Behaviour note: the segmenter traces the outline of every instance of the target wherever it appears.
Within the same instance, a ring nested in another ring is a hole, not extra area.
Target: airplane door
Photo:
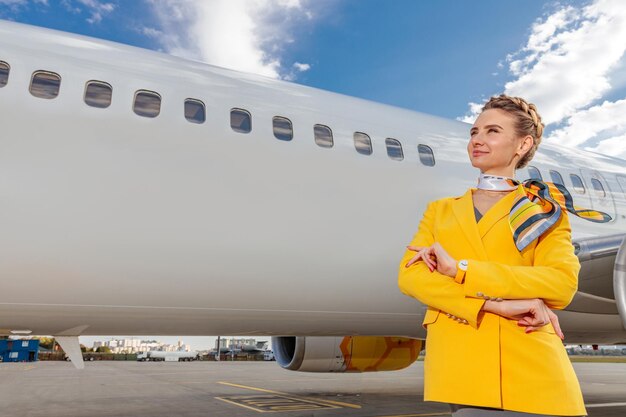
[[[610,189],[607,182],[604,178],[598,171],[581,168],[581,173],[589,196],[591,200],[591,204],[590,208],[609,214],[614,221],[616,218],[616,212],[613,194],[613,190]]]

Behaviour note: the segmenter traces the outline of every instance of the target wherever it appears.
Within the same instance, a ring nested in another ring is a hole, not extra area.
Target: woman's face
[[[515,118],[505,111],[500,109],[489,109],[482,112],[476,120],[470,131],[470,139],[467,147],[470,160],[473,166],[479,169],[484,173],[500,175],[513,176],[516,163],[524,153],[528,150],[527,141],[517,136],[515,130]]]

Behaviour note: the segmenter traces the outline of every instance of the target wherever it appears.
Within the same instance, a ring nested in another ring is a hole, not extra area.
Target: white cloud
[[[603,135],[616,135],[626,134],[626,99],[613,102],[605,101],[601,105],[597,105],[584,110],[579,111],[568,119],[565,126],[554,131],[549,137],[553,142],[569,146],[579,146],[585,144],[585,142],[599,138]]]
[[[91,24],[96,24],[101,22],[104,17],[111,13],[116,9],[116,5],[114,3],[97,0],[61,0],[60,3],[65,9],[67,11],[73,14],[80,14],[84,11],[90,14],[85,20]],[[48,0],[34,0],[37,1],[46,1],[46,5]]]
[[[281,55],[285,46],[293,41],[292,32],[297,24],[303,20],[310,20],[313,15],[306,7],[303,0],[214,0],[209,2],[200,0],[149,0],[161,26],[160,31],[164,34],[159,39],[166,51],[174,55],[203,61],[215,65],[276,78],[289,78],[293,72],[292,65],[283,66]]]
[[[518,76],[524,75],[532,70],[531,65],[536,64],[542,56],[558,48],[559,36],[574,24],[579,17],[578,10],[572,7],[565,7],[549,16],[543,21],[539,20],[533,25],[531,34],[527,42],[526,47],[514,54],[507,56],[510,71],[513,75]],[[525,54],[525,56],[515,59],[516,56]]]
[[[293,65],[293,66],[297,71],[302,72],[307,71],[311,68],[310,64],[295,62]]]
[[[547,136],[546,141],[568,146],[583,146],[601,152],[605,149],[614,149],[619,141],[611,137],[623,137],[623,125],[617,121],[623,118],[625,107],[624,100],[607,101],[606,97],[624,84],[624,54],[626,50],[626,8],[621,0],[596,0],[583,7],[564,6],[542,19],[538,19],[532,26],[530,35],[526,44],[521,50],[507,56],[508,70],[514,79],[505,84],[504,93],[525,98],[537,105],[544,122],[554,131]],[[483,104],[469,103],[469,112],[462,120],[472,123]]]
[[[80,4],[88,8],[91,14],[89,18],[85,19],[88,23],[93,24],[100,23],[103,17],[108,14],[114,11],[115,7],[115,4],[108,2],[104,2],[96,0],[75,0]]]
[[[310,64],[302,63],[298,62],[294,62],[290,70],[281,74],[281,79],[288,81],[294,81],[297,77],[299,73],[306,72],[311,68]]]
[[[61,0],[61,5],[69,12],[73,14],[79,14],[83,11],[82,10],[81,8],[74,5],[73,5],[71,0]]]
[[[151,27],[147,27],[143,26],[140,30],[142,34],[149,37],[158,39],[159,38],[163,36],[163,33],[159,30]]]
[[[0,0],[0,5],[10,6],[11,10],[15,12],[18,11],[21,6],[25,6],[29,3],[33,3],[47,6],[48,4],[48,0]]]
[[[619,158],[626,159],[626,133],[620,136],[616,136],[606,139],[600,141],[596,146],[592,147],[585,147],[586,151],[587,150],[593,151]]]
[[[599,0],[581,9],[567,7],[556,12],[543,21],[534,23],[527,45],[510,59],[509,69],[511,73],[519,78],[506,84],[504,89],[507,94],[527,97],[538,106],[546,123],[557,123],[599,99],[610,90],[609,73],[620,60],[626,49],[626,8],[621,0]]]
[[[473,124],[476,119],[480,113],[484,103],[475,103],[471,102],[467,104],[469,105],[469,110],[466,115],[462,117],[458,117],[457,120],[467,123]]]
[[[11,20],[15,19],[17,15],[21,14],[25,10],[29,10],[31,5],[34,6],[48,6],[48,0],[0,0],[0,18]]]

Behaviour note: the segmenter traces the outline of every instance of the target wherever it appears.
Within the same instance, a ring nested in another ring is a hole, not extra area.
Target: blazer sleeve
[[[539,237],[535,247],[533,265],[527,266],[513,266],[501,263],[469,260],[464,282],[465,295],[472,297],[500,297],[504,299],[516,299],[541,298],[551,309],[563,309],[570,303],[577,290],[580,265],[571,242],[571,229],[567,213],[563,212],[560,218],[554,226]]]
[[[398,282],[400,290],[406,295],[410,296],[429,306],[446,312],[466,320],[472,327],[477,328],[480,320],[484,300],[466,296],[463,285],[455,282],[453,278],[446,276],[435,271],[431,272],[423,261],[419,261],[407,268],[406,263],[415,255],[415,251],[407,250],[402,258],[399,269],[399,277]],[[435,219],[437,202],[432,202],[428,206],[421,221],[417,232],[411,242],[410,246],[428,246],[434,242],[433,229]]]

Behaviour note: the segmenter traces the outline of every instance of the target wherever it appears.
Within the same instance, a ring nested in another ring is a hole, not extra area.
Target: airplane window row
[[[32,76],[29,91],[35,97],[46,99],[53,99],[57,97],[60,91],[61,79],[60,75],[47,71],[35,71]],[[134,93],[133,110],[139,116],[151,118],[157,117],[160,113],[161,103],[161,97],[157,92],[146,90],[139,90]],[[94,80],[86,82],[84,100],[87,105],[98,108],[106,108],[110,106],[112,99],[112,86],[105,82]],[[205,105],[201,100],[189,98],[184,101],[184,116],[190,123],[203,124],[206,120],[206,114]],[[246,109],[232,108],[230,114],[230,124],[233,131],[240,133],[250,133],[252,129],[252,116]],[[276,139],[284,141],[291,141],[294,135],[292,122],[288,118],[276,115],[272,120],[273,126],[273,132]],[[313,130],[315,143],[319,146],[325,148],[332,148],[334,143],[332,130],[327,126],[315,123]],[[353,138],[356,151],[360,154],[371,155],[373,151],[372,142],[370,136],[362,132],[355,132]],[[404,157],[402,145],[398,139],[386,138],[385,143],[388,157],[393,160],[402,161]],[[419,143],[417,147],[420,161],[424,166],[433,167],[435,163],[434,153],[429,146]],[[10,68],[8,63],[0,60],[0,88],[6,86],[9,78]],[[569,174],[574,191],[579,194],[585,194],[586,190],[582,180],[578,175]],[[596,178],[591,177],[591,183],[596,195],[601,198],[606,197],[606,192],[601,182]],[[552,182],[565,186],[562,176],[558,171],[549,170]],[[543,180],[541,173],[536,167],[529,166],[528,171],[531,178]],[[621,178],[617,176],[618,182],[622,184]]]
[[[235,131],[241,133],[250,133],[252,129],[252,116],[247,110],[235,108],[231,109],[230,118],[231,128]],[[292,123],[288,118],[280,116],[275,116],[272,121],[273,125],[273,132],[276,139],[285,141],[289,141],[293,139],[293,128]],[[327,125],[315,124],[313,130],[315,143],[321,147],[328,148],[332,148],[334,144],[332,131]],[[356,151],[361,154],[366,155],[371,155],[373,151],[371,139],[366,133],[360,132],[355,132],[353,138]],[[391,159],[401,161],[404,157],[401,143],[397,139],[387,138],[385,142],[388,155]],[[428,145],[418,144],[418,150],[419,158],[423,165],[428,166],[435,166],[435,158],[432,150]]]
[[[54,99],[60,94],[61,76],[53,72],[47,71],[35,71],[32,76],[29,88],[30,93],[36,97],[44,99]],[[142,117],[155,118],[160,114],[162,96],[154,91],[144,90],[137,90],[134,95],[133,106],[134,113]],[[111,85],[103,81],[91,80],[86,83],[84,95],[84,102],[91,107],[100,108],[107,108],[111,105],[113,89]],[[240,133],[250,133],[252,129],[252,116],[248,110],[237,108],[232,108],[230,114],[230,124],[233,131]],[[201,100],[189,98],[184,101],[184,117],[191,123],[203,124],[206,120],[206,114],[205,105]],[[287,117],[277,116],[272,118],[273,132],[276,139],[284,141],[291,141],[294,136],[292,123]],[[313,130],[315,143],[319,146],[325,148],[332,148],[334,144],[333,133],[327,125],[315,124]],[[373,152],[372,142],[370,136],[362,132],[355,132],[353,136],[354,145],[357,153],[370,156]],[[394,160],[401,161],[405,158],[401,143],[397,139],[387,138],[385,141],[388,157]],[[432,150],[428,145],[418,144],[419,159],[423,165],[431,167],[435,165],[435,158]],[[0,87],[7,85],[10,69],[9,65],[5,62],[0,61]]]
[[[586,190],[582,179],[577,174],[569,174],[570,180],[572,184],[574,191],[579,194],[585,194]],[[597,197],[602,198],[606,197],[606,192],[601,182],[596,177],[591,177],[591,183]],[[552,182],[561,185],[566,186],[560,173],[554,170],[549,171]],[[543,178],[539,170],[533,166],[528,166],[527,168],[531,179],[537,179],[543,181]]]

